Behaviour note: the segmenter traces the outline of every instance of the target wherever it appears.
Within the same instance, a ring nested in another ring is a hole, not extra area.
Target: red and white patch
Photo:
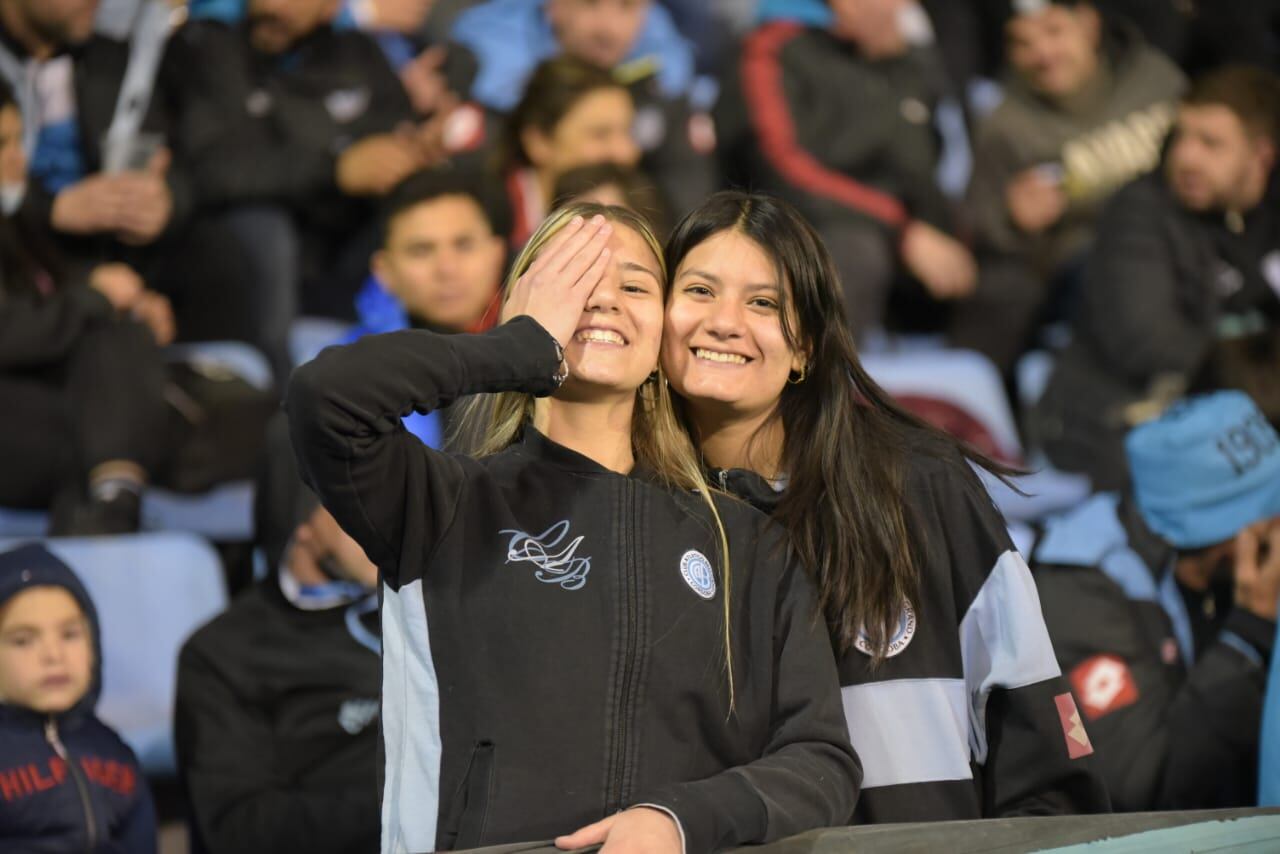
[[[1139,698],[1139,693],[1131,672],[1125,662],[1116,656],[1103,654],[1091,657],[1075,667],[1070,674],[1071,684],[1089,720],[1095,720],[1105,715],[1135,703]]]
[[[1180,659],[1180,652],[1176,641],[1173,637],[1168,637],[1163,640],[1161,647],[1161,657],[1164,664],[1169,665],[1176,664]]]
[[[1091,742],[1081,719],[1080,713],[1071,694],[1065,693],[1054,697],[1055,703],[1066,742],[1069,758],[1073,760],[1090,755],[1094,752]]]

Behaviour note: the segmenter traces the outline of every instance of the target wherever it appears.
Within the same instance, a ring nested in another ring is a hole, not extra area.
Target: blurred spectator
[[[1254,68],[1234,66],[1198,79],[1183,99],[1163,171],[1138,180],[1117,194],[1100,220],[1096,245],[1084,276],[1081,305],[1070,347],[1062,354],[1033,418],[1032,430],[1057,467],[1091,474],[1099,488],[1112,488],[1125,480],[1121,440],[1126,426],[1144,417],[1144,400],[1173,397],[1193,384],[1211,389],[1235,385],[1255,393],[1269,417],[1280,419],[1280,395],[1274,390],[1280,371],[1280,348],[1275,345],[1280,312],[1280,201],[1274,167],[1280,127],[1280,82],[1273,74]]]
[[[594,66],[568,56],[542,62],[530,79],[526,91],[507,121],[500,158],[512,211],[511,246],[520,248],[550,210],[556,180],[564,172],[587,164],[612,163],[632,168],[641,154],[630,133],[635,111],[629,91],[608,73]]]
[[[138,275],[124,264],[112,263],[95,266],[85,278],[63,270],[45,235],[32,232],[25,221],[8,216],[0,221],[0,396],[6,403],[0,411],[0,506],[46,509],[53,505],[53,534],[110,534],[138,529],[141,492],[165,445],[164,371],[157,348],[173,339],[173,318],[167,299],[146,289]],[[10,199],[26,182],[26,162],[22,147],[22,121],[8,89],[0,86],[0,199]]]
[[[157,842],[155,810],[136,756],[117,734],[98,719],[94,711],[102,684],[101,644],[97,613],[83,585],[71,569],[41,545],[31,544],[0,553],[0,834],[7,852],[113,851],[154,854]]]
[[[1280,593],[1280,438],[1245,394],[1232,391],[1192,399],[1130,433],[1125,443],[1133,474],[1133,492],[1097,494],[1078,509],[1049,523],[1032,557],[1047,626],[1064,672],[1068,675],[1089,728],[1114,806],[1126,810],[1226,808],[1256,805],[1260,719]]]
[[[180,148],[189,165],[198,202],[206,210],[219,211],[223,222],[234,233],[252,269],[255,339],[267,350],[280,373],[288,370],[285,339],[300,298],[303,310],[345,317],[376,240],[371,200],[383,195],[411,173],[430,164],[437,153],[420,126],[415,126],[407,94],[376,44],[364,32],[335,30],[330,24],[337,5],[331,0],[250,0],[248,21],[235,27],[212,21],[192,21],[175,35],[171,49],[182,69]]]
[[[657,190],[645,176],[631,169],[612,163],[602,163],[575,168],[564,173],[555,181],[553,210],[575,201],[585,201],[628,208],[644,216],[658,235],[665,236],[669,228],[669,221]]]
[[[795,203],[823,234],[840,271],[852,320],[860,331],[882,324],[890,286],[906,278],[918,282],[936,299],[952,299],[970,292],[976,275],[972,254],[951,234],[956,225],[951,207],[934,180],[940,156],[939,136],[933,122],[935,105],[948,86],[936,51],[913,47],[903,22],[909,0],[830,0],[832,22],[829,28],[806,28],[790,22],[767,23],[745,38],[738,74],[728,80],[716,113],[722,152],[732,181],[771,189]]]
[[[0,53],[0,69],[18,96],[20,109],[28,120],[24,139],[33,180],[27,190],[21,212],[34,223],[62,235],[88,239],[106,235],[133,245],[152,244],[170,227],[187,200],[180,174],[170,171],[170,154],[149,144],[153,138],[136,137],[128,141],[134,149],[123,160],[132,162],[133,171],[104,172],[106,134],[130,56],[128,45],[92,34],[97,0],[49,3],[45,0],[3,0],[0,4],[0,30],[4,37]],[[148,130],[164,134],[164,117],[153,112],[146,124]]]
[[[84,275],[94,264],[121,260],[136,268],[150,287],[172,299],[178,336],[185,341],[245,335],[242,268],[228,236],[212,223],[192,218],[192,193],[182,162],[172,157],[172,81],[182,72],[163,63],[168,16],[162,13],[146,36],[127,44],[91,33],[97,0],[0,0],[0,74],[12,87],[27,125],[23,139],[32,177],[23,194],[12,195],[9,200],[22,199],[19,214],[32,234],[45,235],[65,265]]]
[[[1116,189],[1155,166],[1185,80],[1171,61],[1144,43],[1134,29],[1118,25],[1105,29],[1097,9],[1087,0],[1017,0],[1014,16],[1006,26],[1011,74],[1003,104],[982,124],[968,200],[975,220],[982,270],[975,296],[957,308],[951,332],[955,345],[983,351],[1007,372],[1024,348],[1054,289],[1071,289],[1090,244],[1101,207]]]
[[[412,326],[447,332],[483,332],[496,322],[506,254],[503,225],[499,220],[502,203],[483,178],[445,169],[418,172],[389,195],[384,207],[381,248],[372,256],[373,275],[356,302],[362,322],[353,336],[398,330]]]
[[[491,0],[466,11],[455,21],[451,39],[473,52],[480,68],[469,97],[489,110],[504,113],[512,110],[539,63],[563,53],[611,73],[630,91],[635,107],[634,137],[643,154],[642,168],[654,178],[674,211],[688,211],[714,190],[714,171],[710,156],[716,141],[709,115],[693,110],[694,58],[689,44],[677,31],[667,10],[651,0]],[[698,110],[710,106],[700,102]]]
[[[505,203],[484,178],[448,169],[438,169],[415,174],[393,192],[384,206],[381,248],[372,257],[372,274],[356,298],[358,324],[340,343],[348,343],[369,334],[384,333],[413,327],[442,332],[482,332],[496,324],[501,304],[499,292],[506,262]],[[407,429],[431,447],[442,448],[449,433],[448,415],[451,406],[427,414],[411,413],[403,419]]]
[[[284,445],[272,444],[270,478],[289,478],[261,492],[282,503],[291,522],[283,531],[262,531],[274,571],[235,600],[228,610],[193,635],[179,655],[175,735],[179,763],[192,806],[194,850],[217,854],[249,854],[302,851],[314,854],[360,854],[377,849],[379,832],[377,764],[380,681],[375,567],[298,480],[283,429],[272,432]]]

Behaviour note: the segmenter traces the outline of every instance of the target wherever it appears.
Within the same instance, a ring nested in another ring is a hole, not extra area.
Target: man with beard
[[[1124,430],[1185,389],[1238,387],[1248,391],[1274,424],[1280,415],[1275,386],[1280,367],[1276,338],[1280,323],[1280,215],[1274,169],[1280,125],[1280,80],[1262,69],[1240,66],[1216,71],[1197,81],[1183,98],[1163,169],[1139,179],[1119,192],[1100,218],[1096,245],[1087,267],[1071,345],[1063,354],[1032,419],[1032,429],[1057,467],[1091,474],[1097,488],[1114,488],[1125,481],[1125,463],[1121,447]]]
[[[1125,444],[1134,479],[1131,491],[1098,494],[1063,517],[1050,521],[1031,556],[1049,636],[1097,750],[1097,761],[1117,810],[1239,808],[1257,804],[1259,733],[1280,592],[1280,437],[1245,394],[1226,390],[1187,401],[1129,433]]]

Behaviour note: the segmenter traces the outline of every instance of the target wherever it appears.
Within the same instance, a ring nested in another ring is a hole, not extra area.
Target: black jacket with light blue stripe
[[[1026,815],[1107,812],[1109,805],[1083,724],[1071,722],[1070,692],[1056,662],[1030,573],[1009,537],[1002,519],[966,462],[955,452],[922,435],[916,451],[909,455],[903,495],[909,527],[918,534],[921,549],[920,600],[904,613],[883,664],[874,669],[864,641],[837,659],[848,728],[864,769],[863,791],[856,811],[859,823],[959,820]],[[732,470],[716,476],[723,486],[770,513],[782,496],[751,471]]]
[[[327,351],[295,373],[285,402],[304,475],[339,522],[379,566],[383,580],[383,852],[405,852],[549,839],[632,805],[652,804],[677,816],[690,853],[781,838],[817,826],[846,824],[862,777],[841,713],[834,662],[804,573],[787,560],[780,533],[764,516],[730,499],[716,501],[731,543],[731,636],[736,707],[730,714],[722,615],[725,590],[714,527],[702,501],[637,476],[621,476],[527,428],[521,442],[481,461],[430,450],[403,429],[401,418],[414,410],[428,412],[464,394],[510,390],[549,394],[558,361],[553,340],[534,320],[519,318],[483,335],[440,336],[420,330],[373,336]]]
[[[1217,615],[1218,630],[1197,634],[1172,571],[1176,556],[1174,548],[1147,527],[1131,497],[1102,492],[1071,512],[1050,522],[1034,552],[1035,575],[1061,666],[1068,673],[1098,748],[1101,768],[1118,810],[1223,808],[1256,805],[1259,737],[1267,674],[1266,663],[1272,652],[1276,624],[1236,607]]]

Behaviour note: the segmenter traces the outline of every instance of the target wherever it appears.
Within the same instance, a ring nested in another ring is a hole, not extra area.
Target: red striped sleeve
[[[748,36],[744,43],[741,62],[744,97],[750,119],[764,157],[786,182],[801,190],[829,199],[868,215],[896,229],[907,225],[909,216],[903,204],[891,195],[872,188],[838,171],[827,168],[797,142],[793,119],[785,97],[779,59],[782,48],[803,31],[803,27],[788,21],[764,25]]]

